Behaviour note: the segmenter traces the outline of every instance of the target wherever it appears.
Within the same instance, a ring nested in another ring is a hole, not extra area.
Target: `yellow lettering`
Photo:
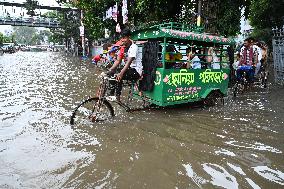
[[[223,80],[223,74],[222,70],[221,72],[212,72],[211,69],[206,69],[208,70],[204,70],[206,71],[201,73],[200,74],[199,78],[201,79],[202,83],[208,83],[212,82],[221,83]]]
[[[185,84],[189,85],[193,83],[194,83],[194,73],[188,73],[186,69],[181,69],[179,73],[172,73],[170,74],[168,84],[176,87],[179,85]]]

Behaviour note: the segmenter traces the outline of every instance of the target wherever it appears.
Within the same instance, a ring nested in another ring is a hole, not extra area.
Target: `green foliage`
[[[35,12],[34,11],[38,6],[39,4],[37,0],[26,0],[25,4],[25,8],[28,10],[27,13],[28,15],[35,16]]]
[[[41,15],[42,17],[47,18],[57,18],[58,16],[56,12],[54,11],[49,11]]]
[[[132,28],[136,28],[140,26],[145,25],[160,23],[167,21],[176,21],[186,23],[195,23],[198,0],[174,0],[174,4],[172,0],[128,0],[128,16],[129,22],[128,26]],[[95,39],[104,38],[104,29],[107,28],[111,31],[111,35],[115,35],[115,29],[116,23],[110,19],[104,21],[103,18],[107,9],[115,4],[116,2],[121,3],[121,0],[106,0],[102,1],[92,0],[56,0],[60,3],[70,3],[84,11],[84,20],[83,20],[88,38]],[[203,7],[207,6],[206,2],[214,3],[216,6],[209,10],[204,17],[208,17],[212,14],[217,15],[215,19],[208,21],[216,28],[214,31],[226,36],[235,36],[240,30],[241,8],[246,7],[246,16],[248,13],[247,11],[250,5],[251,0],[213,0],[209,1],[204,1]],[[122,28],[124,27],[122,24],[122,15],[118,14],[118,21]],[[121,4],[118,4],[119,12],[121,12]]]
[[[0,45],[4,44],[3,43],[4,37],[3,33],[0,32]]]
[[[14,38],[15,38],[14,34],[10,35],[4,35],[4,34],[0,32],[0,45],[3,45],[3,43],[11,43],[15,42]]]
[[[72,12],[74,11],[66,12],[62,12],[58,13],[51,11],[46,13],[45,12],[44,16],[50,18],[55,18],[59,21],[62,28],[51,28],[50,30],[52,34],[49,37],[49,41],[55,43],[62,43],[63,39],[66,39],[72,37],[77,41],[79,40],[79,36],[80,16],[78,12]]]
[[[35,43],[34,39],[32,40],[33,37],[36,33],[37,32],[35,28],[31,27],[23,26],[19,26],[17,27],[13,27],[15,38],[15,39],[18,43],[31,45]]]
[[[138,22],[139,24],[151,21],[156,21],[160,20],[160,21],[169,19],[173,21],[178,21],[180,17],[180,15],[183,5],[189,3],[185,0],[175,0],[174,4],[172,0],[161,0],[157,1],[147,0],[138,0],[132,5],[135,7],[133,11],[132,9],[133,14],[140,18]]]
[[[265,28],[261,29],[254,29],[252,33],[251,32],[251,37],[252,37],[259,40],[259,41],[263,41],[267,43],[270,48],[272,47],[272,30],[269,28]]]
[[[283,26],[284,22],[284,1],[282,0],[251,0],[252,2],[251,6],[250,7],[250,11],[249,18],[252,26],[256,28],[272,28],[278,26]]]
[[[218,8],[216,14],[217,12],[217,19],[213,21],[216,26],[217,30],[220,32],[217,32],[225,36],[234,36],[240,32],[240,20],[242,15],[241,10],[243,8],[248,5],[246,1],[244,0],[227,0],[225,1],[217,1],[217,6]]]
[[[256,38],[264,41],[271,45],[272,37],[272,28],[278,27],[282,27],[284,24],[284,1],[282,0],[251,0],[251,4],[250,8],[249,17],[250,23],[254,29],[252,35],[252,36]]]
[[[12,36],[5,36],[4,34],[3,39],[3,43],[12,43],[13,41],[13,40]]]
[[[33,27],[21,26],[16,26],[14,27],[13,28],[14,32],[13,35],[14,41],[21,44],[34,45],[41,44],[41,43],[44,39],[44,37],[50,35],[48,31],[44,31],[44,30],[39,32],[34,28]]]
[[[108,8],[109,7],[114,5],[116,1],[114,0],[95,1],[91,0],[92,1],[85,0],[81,0],[76,3],[74,5],[80,9],[84,10],[84,16],[83,20],[85,27],[85,28],[87,35],[90,39],[96,39],[103,38],[104,36],[104,29],[106,28],[110,28],[112,32],[113,35],[115,27],[115,22],[114,22],[110,20],[104,21],[103,19],[105,12]]]

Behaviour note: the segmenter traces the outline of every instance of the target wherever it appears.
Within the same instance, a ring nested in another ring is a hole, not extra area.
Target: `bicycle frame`
[[[107,77],[103,77],[97,93],[96,95],[99,99],[94,105],[92,109],[97,111],[92,113],[94,114],[90,115],[90,119],[92,119],[92,121],[97,121],[97,117],[101,110],[101,105],[102,107],[103,102],[105,99],[105,95],[106,93],[109,80],[109,78]]]

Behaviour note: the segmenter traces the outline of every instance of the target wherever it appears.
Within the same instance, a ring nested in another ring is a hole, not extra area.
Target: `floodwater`
[[[146,110],[132,113],[128,113],[121,109],[116,108],[117,117],[111,122],[100,124],[93,124],[83,127],[70,127],[69,120],[72,110],[82,99],[94,95],[98,85],[97,76],[99,72],[91,63],[82,63],[79,59],[65,57],[59,53],[45,52],[34,53],[30,52],[19,52],[12,55],[6,54],[0,58],[0,188],[26,189],[39,188],[97,188],[132,188],[136,189],[145,188],[156,189],[213,188],[270,188],[284,188],[284,88],[277,86],[270,86],[269,90],[257,88],[233,100],[227,100],[226,105],[208,108],[202,107],[197,108],[189,107],[170,109],[164,109]]]

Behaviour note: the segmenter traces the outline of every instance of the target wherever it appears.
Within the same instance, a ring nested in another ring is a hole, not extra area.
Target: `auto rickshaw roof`
[[[180,23],[170,22],[168,23],[164,23],[159,25],[155,25],[150,27],[134,31],[132,37],[133,40],[143,40],[163,38],[168,38],[182,40],[194,41],[211,43],[215,43],[225,45],[231,45],[235,43],[235,41],[234,40],[230,38],[226,38],[222,36],[214,35],[206,33],[203,32],[203,28],[192,25],[188,25],[182,24]]]

